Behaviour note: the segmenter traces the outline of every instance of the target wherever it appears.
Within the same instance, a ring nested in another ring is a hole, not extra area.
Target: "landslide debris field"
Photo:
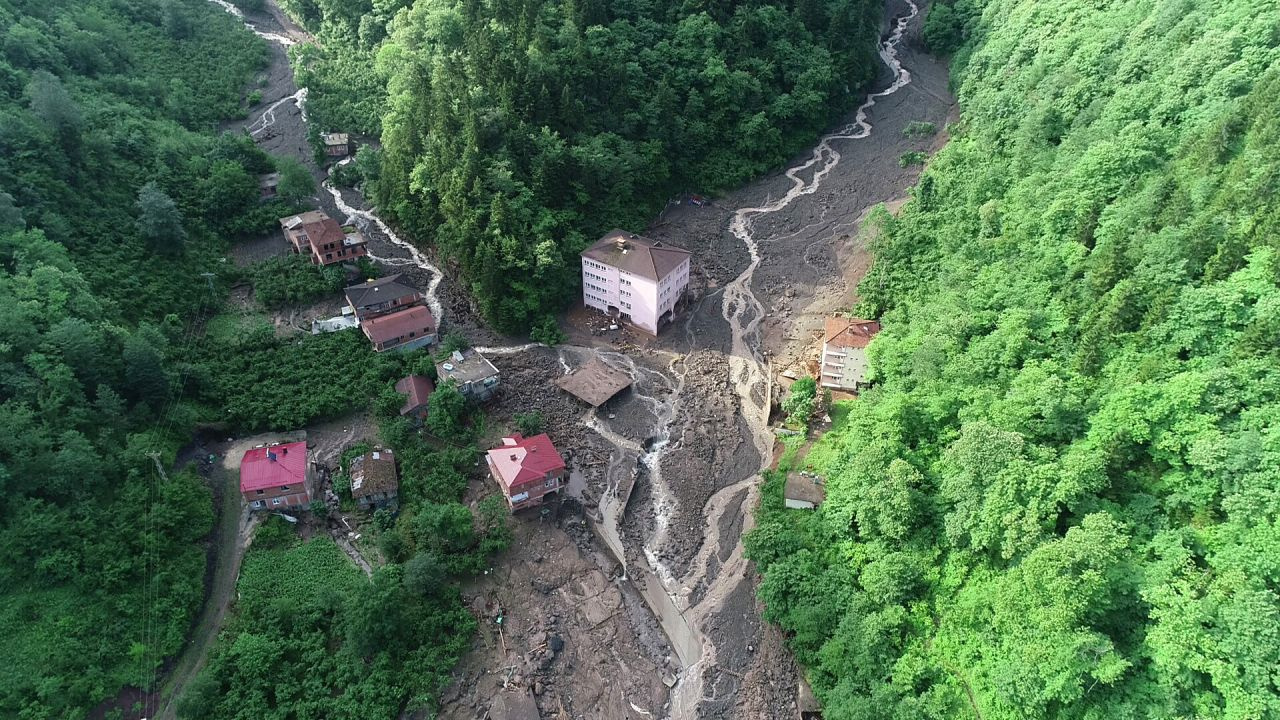
[[[759,495],[759,474],[773,453],[768,421],[775,374],[813,352],[824,314],[851,306],[855,285],[870,263],[860,225],[870,207],[900,202],[920,171],[898,166],[903,153],[935,149],[941,137],[909,137],[902,131],[911,122],[929,122],[942,129],[952,111],[945,66],[919,49],[920,10],[908,2],[892,0],[886,5],[882,71],[863,123],[857,115],[777,173],[703,206],[672,205],[645,232],[695,252],[690,309],[656,341],[625,330],[609,331],[604,320],[576,310],[565,320],[570,342],[556,349],[509,343],[481,328],[464,293],[423,254],[392,234],[355,193],[324,186],[315,201],[329,213],[364,226],[375,258],[389,271],[404,272],[427,294],[444,328],[462,330],[502,371],[503,390],[487,411],[491,427],[510,427],[513,414],[537,410],[574,473],[570,497],[553,507],[516,516],[514,542],[484,577],[463,589],[482,629],[443,697],[442,718],[498,718],[496,703],[534,702],[544,718],[795,718],[796,670],[779,632],[764,624],[754,593],[755,573],[742,554],[741,538]],[[272,15],[249,13],[244,21],[274,45],[262,103],[247,125],[264,150],[298,158],[325,180],[306,143],[305,92],[295,87],[282,44],[303,38]],[[554,386],[553,380],[595,358],[631,375],[634,386],[598,410],[591,410]],[[478,474],[471,493],[488,491]]]

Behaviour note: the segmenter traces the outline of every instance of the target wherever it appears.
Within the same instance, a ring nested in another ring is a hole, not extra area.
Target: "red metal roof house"
[[[240,488],[243,499],[253,510],[278,510],[306,508],[311,501],[312,484],[306,442],[296,442],[253,448],[245,453],[240,466]]]
[[[566,474],[566,465],[547,435],[541,434],[528,438],[515,434],[503,439],[503,445],[488,451],[486,458],[490,473],[500,486],[512,509],[516,510],[541,504],[547,494],[558,492],[562,485]]]

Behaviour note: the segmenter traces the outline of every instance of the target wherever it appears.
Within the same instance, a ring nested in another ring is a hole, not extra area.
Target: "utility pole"
[[[146,454],[153,460],[158,474],[166,483],[170,480],[164,470],[160,461],[160,453],[157,451],[153,451]]]

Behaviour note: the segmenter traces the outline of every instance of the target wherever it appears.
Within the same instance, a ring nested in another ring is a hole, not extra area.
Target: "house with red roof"
[[[527,438],[517,434],[503,438],[502,445],[487,452],[486,460],[490,473],[502,490],[513,511],[541,504],[546,495],[558,492],[565,482],[566,465],[546,433]]]
[[[427,307],[420,305],[416,305],[401,310],[360,320],[360,327],[373,345],[375,351],[379,352],[398,349],[404,350],[423,347],[436,341],[436,322]]]
[[[305,441],[252,448],[244,454],[240,468],[240,490],[245,503],[253,510],[266,510],[307,509],[312,499],[312,479],[307,447]]]
[[[881,330],[878,321],[840,317],[827,317],[824,323],[822,364],[819,384],[825,388],[855,392],[861,389],[867,370],[866,349],[872,338]]]

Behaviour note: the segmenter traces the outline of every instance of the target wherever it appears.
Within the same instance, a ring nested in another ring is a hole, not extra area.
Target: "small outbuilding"
[[[804,472],[792,472],[787,475],[784,493],[786,507],[792,509],[816,509],[825,499],[825,487],[822,483],[820,477],[812,473]]]
[[[398,381],[395,386],[396,391],[406,396],[406,400],[400,411],[400,416],[406,416],[418,421],[422,421],[426,419],[428,412],[428,404],[430,396],[434,391],[434,385],[428,376],[418,375],[410,375]]]
[[[329,157],[339,158],[347,156],[351,150],[350,136],[346,133],[321,133],[321,140],[324,150],[324,154]]]
[[[632,378],[625,372],[611,367],[597,359],[594,359],[586,365],[556,380],[557,386],[593,407],[599,407],[632,384]]]
[[[259,181],[260,199],[264,201],[274,199],[278,194],[278,188],[280,181],[280,172],[271,173],[260,175],[258,179]]]
[[[388,449],[376,449],[351,460],[349,471],[352,497],[363,510],[396,506],[398,493],[398,475],[393,451]]]

